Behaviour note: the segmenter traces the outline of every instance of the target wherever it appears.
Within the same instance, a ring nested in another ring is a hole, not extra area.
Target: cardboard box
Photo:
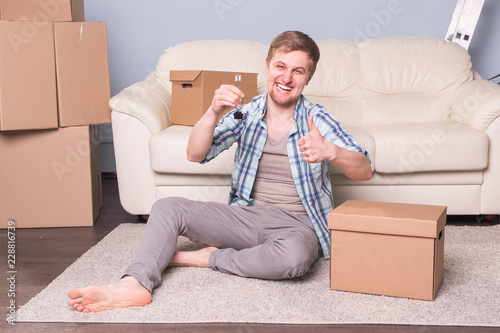
[[[30,25],[26,22],[0,21],[0,131],[14,130],[58,128],[57,109],[54,45],[53,27],[51,23],[41,25],[32,30]]]
[[[39,22],[64,21],[85,21],[84,8],[84,0],[0,0],[0,20],[22,21]]]
[[[209,108],[213,99],[215,90],[219,88],[222,84],[228,84],[237,85],[235,78],[237,74],[241,75],[240,88],[245,95],[245,99],[246,103],[250,102],[257,94],[257,73],[228,72],[197,70],[185,71],[170,71],[170,78],[172,85],[171,118],[172,124],[185,125],[194,126],[197,122]]]
[[[105,22],[60,22],[54,24],[55,50],[56,62],[59,127],[111,123],[111,110],[109,106],[110,94],[110,83],[106,26]]]
[[[436,206],[359,201],[345,201],[328,215],[328,225],[331,230],[331,289],[347,291],[428,300],[434,300],[443,278],[444,237],[446,218],[446,206]]]
[[[0,221],[4,221],[0,227],[5,228],[8,221],[14,221],[17,228],[60,227],[92,226],[97,218],[102,204],[102,190],[100,166],[99,137],[97,126],[81,126],[49,130],[5,132],[0,133]]]

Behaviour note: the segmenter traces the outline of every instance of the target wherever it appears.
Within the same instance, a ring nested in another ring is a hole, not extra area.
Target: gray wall
[[[225,39],[243,39],[269,44],[274,36],[285,30],[301,30],[315,39],[341,39],[358,41],[370,38],[402,36],[428,36],[444,38],[457,0],[254,0],[85,0],[86,21],[107,21],[111,85],[112,96],[126,87],[145,78],[155,67],[159,58],[165,49],[179,43],[196,40]],[[500,73],[500,0],[486,0],[481,16],[469,49],[474,67],[483,77],[487,78]],[[103,143],[102,148],[103,172],[113,172],[115,167],[112,146],[112,136],[110,126],[104,125],[101,129]]]

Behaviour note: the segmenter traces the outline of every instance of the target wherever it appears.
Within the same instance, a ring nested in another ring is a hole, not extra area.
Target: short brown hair
[[[287,53],[291,51],[300,50],[306,52],[311,62],[309,70],[311,77],[315,72],[317,63],[320,57],[320,53],[319,48],[314,40],[306,34],[299,31],[285,31],[273,39],[270,45],[267,57],[268,65],[277,51],[281,51]]]

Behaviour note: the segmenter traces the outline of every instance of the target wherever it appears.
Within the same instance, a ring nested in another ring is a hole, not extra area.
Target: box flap
[[[438,206],[394,203],[349,200],[339,206],[330,213],[328,217],[328,227],[333,230],[341,230],[373,233],[436,238],[444,226],[446,219],[446,206]]]
[[[171,70],[170,73],[170,81],[175,82],[194,82],[202,72],[202,70]]]

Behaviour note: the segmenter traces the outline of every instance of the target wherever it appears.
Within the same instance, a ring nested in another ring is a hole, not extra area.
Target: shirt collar
[[[297,103],[296,104],[294,111],[293,118],[296,122],[298,117],[301,114],[304,109],[304,96],[301,94],[299,99]]]
[[[300,97],[295,106],[293,117],[294,120],[297,121],[297,117],[301,114],[304,109],[304,97],[301,93]],[[264,95],[260,105],[260,111],[259,109],[260,114],[258,117],[259,121],[264,119],[267,109],[267,103],[268,93],[264,94]]]

